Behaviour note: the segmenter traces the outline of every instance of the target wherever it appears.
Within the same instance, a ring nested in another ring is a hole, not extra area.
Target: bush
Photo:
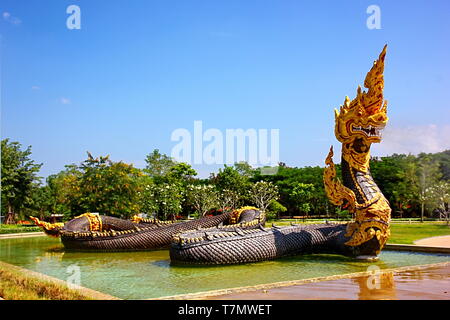
[[[276,200],[272,200],[269,205],[266,214],[268,220],[279,219],[280,214],[286,212],[287,210],[288,209],[277,201]]]
[[[36,226],[27,226],[15,225],[11,225],[1,224],[0,227],[0,234],[8,234],[17,233],[32,232],[36,232],[41,231],[41,228]]]
[[[338,207],[337,206],[336,211],[339,220],[351,220],[352,216],[349,212],[348,210],[343,210]]]

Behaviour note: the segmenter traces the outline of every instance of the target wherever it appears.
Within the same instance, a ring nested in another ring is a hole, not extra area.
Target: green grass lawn
[[[424,223],[416,223],[412,224],[396,223],[391,224],[391,236],[387,243],[396,244],[413,244],[414,241],[425,238],[437,236],[450,235],[450,227],[443,223],[435,223],[428,222]]]
[[[423,223],[417,222],[411,223],[395,222],[395,219],[390,227],[391,233],[388,243],[393,244],[413,244],[414,241],[425,238],[437,236],[450,235],[450,228],[445,222],[429,221]],[[301,223],[303,221],[294,219],[290,220],[286,220],[272,221],[266,222],[266,227],[270,227],[273,223],[277,226],[287,226],[293,223]],[[322,223],[324,220],[314,221],[308,219],[306,223]]]

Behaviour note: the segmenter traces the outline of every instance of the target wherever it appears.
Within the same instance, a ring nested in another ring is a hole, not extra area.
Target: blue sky
[[[385,43],[388,47],[385,74],[385,97],[389,102],[389,122],[383,143],[371,147],[374,155],[423,151],[434,152],[450,148],[450,1],[384,1],[216,0],[119,1],[107,0],[72,1],[3,0],[0,4],[1,64],[1,136],[32,146],[34,160],[44,163],[41,176],[59,172],[66,164],[83,162],[88,150],[95,156],[109,154],[114,161],[122,160],[143,168],[145,156],[156,148],[169,155],[175,143],[169,139],[176,128],[193,129],[194,120],[202,120],[204,129],[280,129],[280,160],[291,166],[322,165],[331,143],[340,148],[333,134],[333,108],[340,106],[346,94],[352,98]],[[66,8],[73,3],[81,8],[81,30],[68,30]],[[381,29],[369,30],[366,25],[368,5],[377,4],[381,11]],[[203,165],[195,167],[203,177],[218,167]]]

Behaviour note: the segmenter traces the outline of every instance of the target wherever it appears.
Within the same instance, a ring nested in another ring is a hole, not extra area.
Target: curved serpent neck
[[[359,205],[370,205],[374,200],[378,200],[380,198],[381,192],[379,188],[375,182],[371,174],[369,166],[367,164],[367,171],[363,172],[353,167],[342,157],[341,162],[342,177],[344,186],[348,188],[353,191],[356,197],[356,200]]]
[[[370,241],[373,254],[378,254],[381,250],[389,236],[389,226],[391,209],[388,202],[374,181],[368,163],[364,172],[352,166],[342,155],[342,175],[343,183],[337,178],[335,166],[332,160],[333,152],[332,147],[326,160],[327,165],[324,170],[324,179],[325,189],[330,202],[339,206],[345,205],[354,216],[354,221],[348,224],[347,228],[346,237],[351,238],[344,244],[355,248],[363,246]]]

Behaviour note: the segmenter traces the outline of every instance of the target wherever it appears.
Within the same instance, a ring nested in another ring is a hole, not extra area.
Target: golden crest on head
[[[357,95],[351,102],[347,95],[342,106],[340,106],[340,110],[335,109],[335,134],[337,139],[343,143],[350,143],[359,138],[366,144],[370,146],[371,143],[377,143],[381,141],[381,131],[386,125],[388,120],[387,113],[387,102],[383,97],[384,80],[383,73],[387,46],[384,47],[378,58],[373,64],[372,68],[367,74],[363,85],[368,89],[368,92],[364,91],[358,85]]]

